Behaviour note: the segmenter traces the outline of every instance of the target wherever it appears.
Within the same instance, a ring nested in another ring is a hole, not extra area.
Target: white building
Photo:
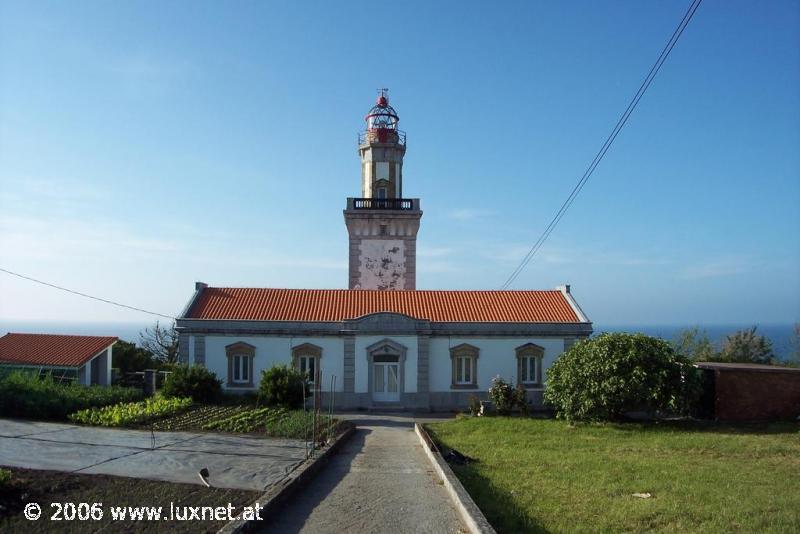
[[[548,366],[576,340],[590,336],[593,327],[571,295],[569,286],[543,291],[438,291],[416,290],[416,238],[422,214],[419,199],[404,199],[402,165],[405,152],[405,134],[397,128],[398,118],[383,92],[366,118],[368,127],[358,140],[362,164],[362,198],[348,198],[344,214],[349,236],[349,290],[331,290],[209,287],[198,281],[195,293],[178,320],[181,361],[206,366],[221,378],[228,390],[255,391],[261,371],[282,363],[291,363],[321,380],[324,391],[330,388],[330,377],[336,377],[335,402],[338,408],[399,407],[409,409],[464,409],[471,394],[484,398],[494,375],[525,385],[532,403],[540,403]]]

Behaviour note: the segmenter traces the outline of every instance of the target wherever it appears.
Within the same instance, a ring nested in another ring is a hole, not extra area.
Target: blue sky
[[[347,237],[342,215],[346,197],[360,195],[356,135],[379,87],[386,87],[409,138],[404,173],[405,195],[421,198],[424,214],[419,238],[418,288],[499,288],[545,226],[603,142],[690,2],[406,2],[400,3],[328,2],[1,2],[0,9],[0,266],[86,292],[168,314],[179,312],[198,280],[221,286],[346,287]],[[512,287],[549,288],[568,282],[591,319],[602,324],[776,323],[800,320],[800,4],[796,2],[737,2],[706,0],[622,134],[542,251]],[[0,274],[0,320],[142,321],[148,318]]]

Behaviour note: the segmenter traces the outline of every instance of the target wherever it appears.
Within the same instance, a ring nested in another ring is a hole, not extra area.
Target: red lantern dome
[[[387,95],[388,89],[380,89],[376,102],[365,117],[367,124],[365,135],[360,136],[360,142],[363,140],[368,140],[372,142],[405,144],[405,137],[404,133],[398,130],[399,117],[394,109],[389,105],[389,101]]]

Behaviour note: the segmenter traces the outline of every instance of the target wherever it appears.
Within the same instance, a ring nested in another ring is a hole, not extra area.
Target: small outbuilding
[[[0,338],[0,370],[19,369],[29,369],[44,373],[51,373],[57,380],[74,381],[83,385],[111,385],[112,348],[118,337],[96,336],[40,334],[9,333]]]
[[[800,416],[800,369],[770,365],[739,363],[709,362],[701,362],[696,365],[704,372],[705,385],[703,398],[701,400],[701,416],[723,421],[758,421],[796,419]]]

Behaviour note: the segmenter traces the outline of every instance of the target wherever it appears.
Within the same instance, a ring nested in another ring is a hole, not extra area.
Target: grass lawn
[[[467,418],[426,425],[435,440],[446,448],[454,448],[478,461],[452,468],[488,519],[499,532],[651,531],[674,532],[797,532],[800,527],[800,423],[787,423],[753,426],[704,425],[689,423],[578,425],[573,427],[556,420],[493,417]],[[632,493],[652,493],[649,499],[632,497]]]
[[[192,506],[227,506],[230,502],[238,512],[245,506],[250,506],[259,498],[260,492],[207,487],[199,485],[171,483],[104,475],[90,475],[16,468],[7,468],[11,473],[11,480],[0,485],[0,532],[70,532],[83,533],[103,530],[107,532],[184,532],[189,533],[216,532],[225,525],[225,521],[201,520],[182,521],[174,520],[152,521],[140,520],[113,521],[110,510],[111,506],[160,506],[169,511],[170,503],[177,507]],[[56,521],[49,519],[54,510],[50,505],[54,502],[89,503],[101,502],[104,513],[102,519],[83,521],[77,519]],[[24,504],[34,501],[41,506],[42,516],[35,522],[25,518],[23,512]]]

